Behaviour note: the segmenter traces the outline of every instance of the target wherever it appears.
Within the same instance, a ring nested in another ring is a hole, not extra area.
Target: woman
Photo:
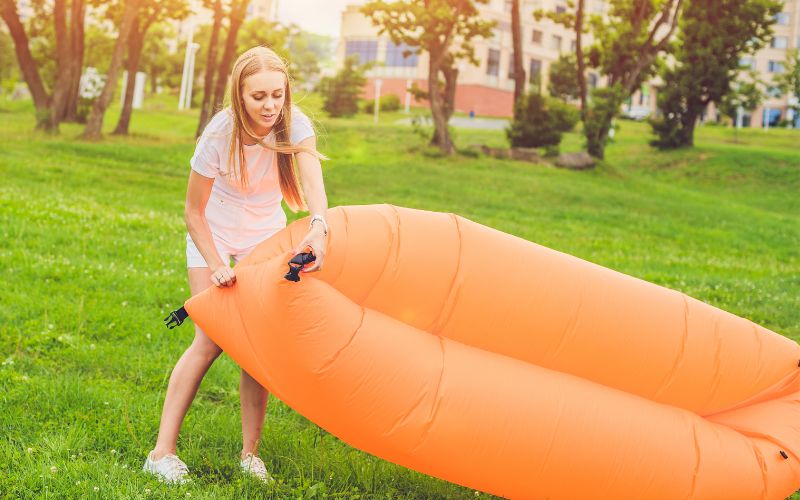
[[[316,257],[315,263],[304,272],[318,271],[323,265],[327,239],[327,202],[314,132],[307,117],[292,106],[289,79],[285,62],[270,49],[256,46],[242,54],[234,64],[230,80],[230,105],[212,118],[199,140],[192,158],[186,203],[188,277],[192,296],[211,286],[224,287],[236,286],[236,274],[229,261],[238,262],[252,251],[254,247],[286,225],[286,216],[281,207],[282,198],[294,211],[305,208],[295,170],[296,163],[307,205],[312,217],[308,232],[295,253],[310,247]],[[168,482],[185,482],[188,474],[187,466],[176,456],[176,443],[181,424],[203,377],[221,351],[199,328],[195,328],[195,338],[173,369],[165,398],[157,442],[147,458],[143,469]],[[257,452],[269,393],[246,373],[241,371],[240,393],[243,442],[240,459],[241,470],[266,482],[272,480]]]

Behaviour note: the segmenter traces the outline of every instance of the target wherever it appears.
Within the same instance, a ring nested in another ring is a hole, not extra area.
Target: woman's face
[[[267,135],[276,122],[284,105],[286,80],[284,73],[279,71],[263,70],[244,79],[242,92],[244,108],[251,125],[259,135]]]

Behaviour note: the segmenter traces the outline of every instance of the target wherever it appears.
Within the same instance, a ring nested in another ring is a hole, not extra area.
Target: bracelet
[[[316,214],[312,216],[312,217],[309,224],[309,228],[313,227],[314,222],[316,221],[320,221],[323,227],[325,237],[326,236],[328,235],[328,227],[327,223],[323,217],[320,215]]]

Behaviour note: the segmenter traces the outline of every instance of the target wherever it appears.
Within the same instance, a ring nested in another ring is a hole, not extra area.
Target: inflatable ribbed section
[[[185,307],[195,322],[244,369],[295,410],[353,446],[399,464],[468,487],[511,498],[782,499],[800,486],[800,348],[795,342],[748,321],[681,294],[451,215],[381,205],[335,208],[327,213],[331,234],[323,272],[302,275],[299,284],[284,279],[291,250],[307,231],[307,220],[300,220],[264,243],[236,268],[237,284],[230,289],[213,288],[189,300]]]

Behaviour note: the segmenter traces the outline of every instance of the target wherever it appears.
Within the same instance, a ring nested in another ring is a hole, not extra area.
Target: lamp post
[[[374,80],[375,84],[374,109],[374,123],[378,123],[379,116],[380,100],[381,89],[382,83],[382,79],[378,78]]]
[[[191,108],[191,102],[195,62],[196,54],[199,48],[199,44],[193,42],[194,25],[191,25],[188,32],[181,87],[178,108],[180,110]]]

